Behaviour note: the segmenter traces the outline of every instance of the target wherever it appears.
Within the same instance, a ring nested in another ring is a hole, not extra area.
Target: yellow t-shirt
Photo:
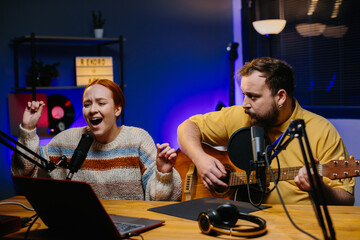
[[[326,119],[318,115],[303,109],[296,100],[296,106],[293,113],[289,119],[280,126],[268,130],[267,134],[272,144],[286,130],[289,124],[291,119],[303,119],[305,123],[305,129],[309,142],[312,153],[314,158],[319,160],[321,164],[325,164],[331,160],[339,160],[341,156],[348,160],[348,154],[345,146],[339,134],[333,125]],[[228,107],[216,112],[212,112],[202,115],[196,115],[190,118],[199,128],[201,132],[202,141],[215,146],[226,146],[230,138],[234,132],[241,128],[250,126],[250,119],[241,106]],[[293,180],[288,180],[284,181],[279,181],[278,186],[283,199],[288,204],[310,204],[309,194],[299,189],[296,185]],[[281,168],[305,166],[298,139],[293,139],[286,148],[280,152],[278,156]],[[330,180],[329,178],[323,177],[324,182],[334,188],[341,188],[353,194],[355,181],[354,178],[350,178],[339,180]],[[277,192],[274,190],[264,198],[264,203],[275,204],[279,204],[280,202]],[[277,169],[277,162],[275,158],[271,164],[272,169]],[[271,182],[269,188],[274,187]]]

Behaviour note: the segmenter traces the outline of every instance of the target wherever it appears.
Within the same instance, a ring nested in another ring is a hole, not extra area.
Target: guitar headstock
[[[321,169],[322,174],[321,175],[325,177],[327,177],[331,179],[338,179],[354,177],[360,176],[360,160],[356,159],[352,156],[351,155],[350,159],[345,160],[341,159],[337,160],[332,160],[329,162],[325,164],[321,165],[322,171]]]

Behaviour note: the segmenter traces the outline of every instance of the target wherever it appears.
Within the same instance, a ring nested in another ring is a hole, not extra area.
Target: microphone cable
[[[263,186],[262,190],[261,188],[261,197],[258,203],[254,203],[252,200],[251,194],[250,192],[250,188],[249,179],[250,177],[247,173],[247,190],[249,202],[255,207],[259,208],[262,203],[262,202],[264,198],[265,194],[268,194],[274,190],[280,178],[280,171],[278,171],[276,183],[273,177],[274,185],[274,186],[271,190],[267,191],[264,191],[263,188],[266,188],[266,186]],[[277,155],[276,157],[278,165],[279,167],[280,165],[280,163]],[[267,160],[266,162],[269,167],[269,163]],[[267,148],[270,146],[268,145],[265,152],[267,152]],[[267,158],[267,154],[264,155],[266,155],[265,158]],[[265,177],[266,179],[266,174]]]
[[[265,193],[264,189],[261,189],[261,195],[260,199],[258,203],[254,203],[251,196],[250,189],[249,179],[251,174],[247,174],[247,189],[249,202],[255,207],[259,208],[262,203],[263,199],[264,199]]]
[[[265,160],[267,164],[269,171],[274,182],[274,186],[277,191],[279,198],[286,214],[292,224],[296,229],[312,238],[316,240],[320,240],[313,235],[309,233],[297,226],[297,225],[293,220],[290,215],[283,200],[279,190],[278,187],[277,182],[275,182],[275,177],[269,163],[267,154],[265,154]],[[265,150],[266,153],[267,151],[269,146],[267,146]],[[279,163],[278,166],[280,166]],[[280,171],[279,172],[280,174]]]
[[[279,182],[280,178],[280,172],[281,174],[280,168],[280,164],[278,156],[276,156],[278,166],[278,170],[277,179],[275,183],[274,181],[274,187],[270,190],[265,193],[268,194],[272,192],[275,188],[275,185]]]

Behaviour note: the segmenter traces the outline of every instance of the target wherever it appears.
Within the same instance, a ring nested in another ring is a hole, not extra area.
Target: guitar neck
[[[332,180],[336,179],[340,179],[360,176],[360,160],[351,158],[346,160],[332,160],[325,164],[317,164],[317,170],[320,176],[326,177]],[[289,167],[291,168],[274,169],[273,172],[276,180],[279,178],[279,181],[288,180],[293,180],[297,175],[301,167]],[[247,175],[245,171],[239,172],[231,172],[229,179],[229,186],[238,186],[247,184]],[[249,184],[253,184],[257,183],[256,175],[255,171],[252,171],[249,177]],[[273,180],[270,174],[268,169],[266,169],[266,182],[272,182]]]
[[[249,181],[249,184],[254,184],[258,182],[256,176],[256,172],[252,171],[249,177],[249,180],[247,175],[245,171],[240,171],[242,172],[232,172],[229,179],[229,186],[235,186],[246,185],[248,181]],[[274,169],[272,170],[276,179],[280,178],[279,179],[279,181],[289,180],[293,180],[297,175],[301,167],[288,167],[290,168]],[[268,169],[266,169],[266,182],[272,182],[273,180],[270,173]]]

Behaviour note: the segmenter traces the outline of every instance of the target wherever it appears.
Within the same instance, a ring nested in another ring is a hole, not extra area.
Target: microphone
[[[69,171],[70,170],[66,180],[71,180],[73,176],[73,174],[79,170],[83,164],[86,158],[88,152],[94,140],[94,138],[91,134],[85,133],[82,136],[80,141],[74,152],[72,157],[68,166]]]
[[[265,182],[266,178],[265,174],[264,157],[265,145],[264,130],[262,127],[256,126],[251,126],[251,140],[252,146],[253,160],[253,164],[255,164],[255,172],[258,183],[262,191],[265,191]]]
[[[264,134],[264,130],[262,127],[256,126],[251,126],[251,140],[252,144],[253,160],[255,164],[262,160],[262,157],[265,150],[265,143]]]

